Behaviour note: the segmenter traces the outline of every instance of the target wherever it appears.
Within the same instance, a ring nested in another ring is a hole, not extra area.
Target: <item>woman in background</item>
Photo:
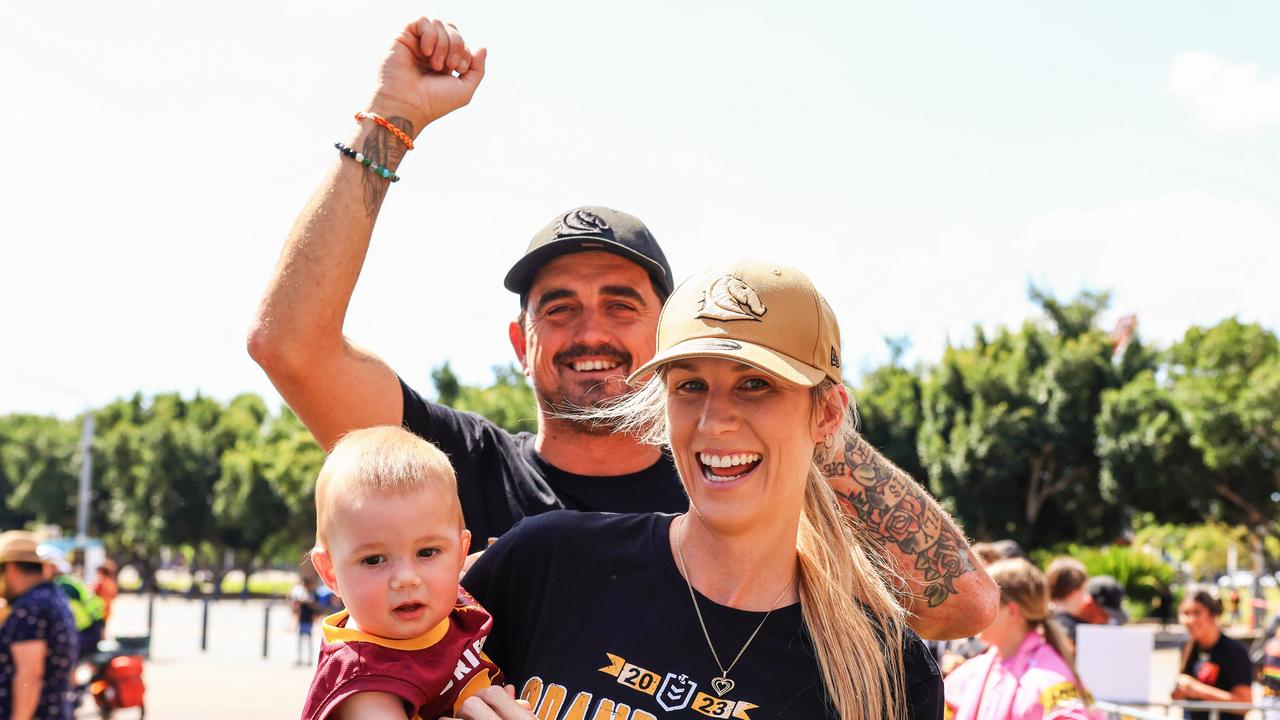
[[[1223,612],[1221,601],[1201,589],[1185,598],[1179,608],[1179,619],[1188,632],[1189,640],[1184,649],[1181,670],[1171,694],[1173,699],[1202,701],[1252,703],[1252,664],[1244,647],[1221,631],[1217,619]],[[1208,720],[1208,711],[1186,712],[1186,716],[1195,720]],[[1232,713],[1223,711],[1222,716],[1244,717],[1244,713]]]
[[[1000,589],[1001,603],[994,622],[978,636],[990,646],[985,653],[966,662],[945,678],[945,697],[947,717],[957,720],[1087,720],[1097,716],[1088,708],[1088,695],[1077,678],[1069,645],[1055,624],[1049,621],[1049,600],[1045,575],[1024,558],[1002,560],[988,566],[987,571]]]

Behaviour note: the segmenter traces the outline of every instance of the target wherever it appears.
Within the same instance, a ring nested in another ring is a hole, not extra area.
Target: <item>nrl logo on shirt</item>
[[[687,707],[691,701],[698,684],[689,679],[686,675],[682,674],[678,676],[674,673],[667,673],[657,692],[656,701],[665,711],[672,712]]]
[[[698,312],[694,317],[725,321],[742,320],[759,321],[767,310],[754,289],[740,279],[729,275],[718,277],[703,294]]]

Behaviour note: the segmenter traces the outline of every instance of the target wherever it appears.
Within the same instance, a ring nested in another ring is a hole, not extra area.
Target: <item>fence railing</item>
[[[1170,715],[1170,710],[1179,708],[1181,717],[1186,717],[1189,711],[1208,712],[1210,720],[1222,720],[1222,712],[1245,713],[1254,710],[1276,712],[1280,712],[1280,706],[1272,705],[1263,706],[1246,703],[1187,701],[1154,702],[1132,705],[1095,701],[1094,707],[1104,712],[1108,720],[1122,720],[1129,717],[1135,720],[1168,720],[1179,715]]]

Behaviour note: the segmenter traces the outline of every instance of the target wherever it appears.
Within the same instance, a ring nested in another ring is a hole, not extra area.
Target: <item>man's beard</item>
[[[542,388],[534,377],[533,388],[539,406],[545,414],[565,423],[576,432],[594,436],[605,436],[614,433],[613,425],[586,416],[592,411],[616,402],[635,390],[626,384],[625,374],[621,373],[615,376],[589,383],[562,380],[555,388]],[[557,354],[553,359],[556,368],[564,367],[577,358],[587,356],[605,356],[616,360],[620,371],[631,368],[631,355],[610,345],[592,348],[574,346]]]

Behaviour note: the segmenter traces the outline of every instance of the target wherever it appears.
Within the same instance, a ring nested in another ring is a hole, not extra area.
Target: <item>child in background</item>
[[[500,670],[480,651],[493,623],[489,615],[457,583],[470,542],[457,497],[455,474],[445,455],[430,443],[398,427],[385,426],[353,431],[338,442],[324,463],[316,483],[317,541],[311,560],[321,579],[342,599],[346,609],[324,619],[321,656],[303,712],[303,719],[375,717],[433,718],[455,715],[463,700],[484,687],[501,682]]]

